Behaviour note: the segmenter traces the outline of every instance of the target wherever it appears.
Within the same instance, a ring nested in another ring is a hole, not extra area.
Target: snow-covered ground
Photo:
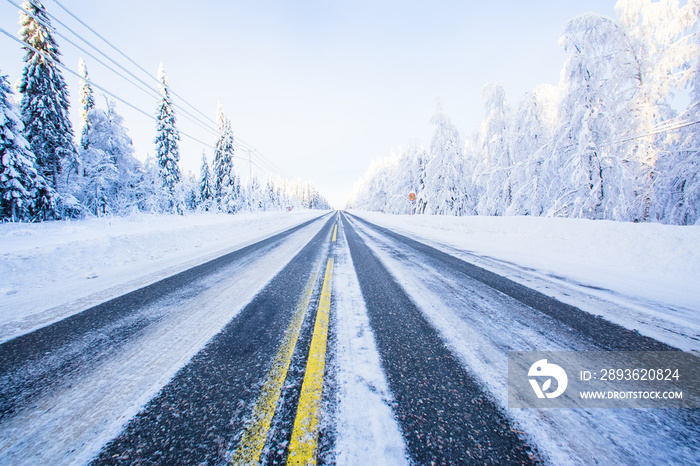
[[[41,224],[9,223],[0,224],[0,274],[3,278],[0,288],[0,342],[41,327],[97,304],[177,273],[290,228],[323,213],[319,211],[294,211],[234,215],[196,214],[184,216],[140,214],[128,217],[114,217],[76,221],[46,222]]]
[[[351,211],[362,218],[433,246],[595,314],[684,350],[700,351],[700,226],[677,226],[561,218],[525,217],[461,217],[417,215],[413,216]]]

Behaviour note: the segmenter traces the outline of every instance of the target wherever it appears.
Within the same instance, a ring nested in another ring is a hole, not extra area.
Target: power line
[[[131,63],[148,76],[153,77],[150,73],[133,60],[100,34],[65,7],[58,0],[54,0],[54,4],[55,3],[68,14],[95,35],[130,62]]]
[[[276,174],[281,177],[287,179],[292,180],[292,178],[279,171],[276,167],[265,161],[266,160],[258,155],[255,150],[251,150],[234,142],[234,146],[243,151],[247,153],[251,157],[250,159],[242,157],[237,156],[235,157],[248,162],[255,166],[262,171],[268,174]],[[255,159],[251,158],[255,156]]]
[[[63,27],[94,50],[103,56],[108,60],[138,81],[148,89],[157,93],[150,85],[144,82],[139,78],[92,44],[48,11],[44,10],[44,13],[52,20]],[[53,33],[67,41],[78,49],[97,61],[99,63],[118,74],[115,70],[94,56],[89,52],[60,33],[54,26],[33,14],[17,3],[11,0],[6,1],[25,13],[44,26],[51,29]],[[118,75],[127,80],[123,75]],[[138,88],[147,92],[147,91],[140,87]],[[133,81],[129,81],[134,85]]]
[[[58,0],[54,0],[55,3],[68,14],[94,34],[113,49],[125,58],[131,63],[147,75],[157,81],[152,75],[104,37],[96,31],[65,7]],[[213,124],[216,125],[216,122],[208,116],[200,111],[186,100],[173,91],[171,90],[172,94],[181,100],[187,105]]]
[[[104,42],[144,73],[158,82],[152,75],[109,41],[61,4],[58,0],[53,1],[68,14],[98,37]],[[238,145],[239,148],[248,151],[253,151],[260,160],[261,164],[265,166],[265,170],[257,165],[261,170],[276,173],[287,178],[280,170],[255,147],[239,138],[234,140],[234,145]],[[123,70],[153,91],[159,94],[158,91],[154,90],[147,84],[112,59],[105,53],[100,50],[48,12],[45,13],[93,48]],[[190,120],[196,123],[201,127],[216,135],[217,131],[213,130],[208,124],[193,116],[178,104],[177,106],[186,116],[190,116]],[[200,114],[209,121],[216,124],[212,119],[203,113],[176,93],[172,88],[169,88],[172,94],[177,97]],[[101,64],[119,75],[115,70],[100,62]],[[84,50],[74,44],[80,50]],[[11,4],[13,0],[8,0]]]
[[[6,0],[12,5],[22,11],[85,54],[93,59],[103,66],[151,97],[159,98],[161,93],[112,58],[48,11],[42,10],[47,16],[126,73],[145,87],[145,89],[71,40],[56,30],[54,26],[28,11],[20,5],[10,0]],[[4,34],[40,55],[69,73],[85,80],[89,83],[113,98],[153,120],[158,121],[153,116],[91,80],[85,78],[62,63],[46,55],[3,29]],[[255,147],[239,138],[234,138],[234,146],[249,153],[249,162],[264,172],[275,173],[284,178],[291,179],[287,176]],[[141,66],[56,0],[54,0],[59,7],[134,65],[141,71],[160,84],[160,82]],[[179,105],[175,104],[187,119],[213,134],[219,134],[211,126],[190,113]],[[215,124],[214,121],[169,88],[170,92],[196,111],[209,121]],[[212,146],[184,132],[180,131],[182,135],[213,150]],[[260,164],[253,162],[252,157],[256,158]]]
[[[98,89],[104,92],[111,97],[121,102],[134,110],[155,121],[158,119],[113,93],[88,78],[86,79],[76,72],[59,61],[57,61],[43,52],[28,44],[10,33],[3,28],[0,27],[0,32],[19,43],[24,47],[28,48],[41,56],[47,61],[52,63],[67,72],[81,79],[83,79]],[[184,132],[178,131],[183,135],[210,148],[214,148],[212,146]]]
[[[621,140],[614,143],[615,144],[620,144],[645,137],[663,133],[665,132],[672,131],[700,123],[700,119],[695,121],[692,121],[680,123],[676,123],[675,126],[665,127],[640,135]]]
[[[103,66],[148,95],[157,99],[161,96],[160,91],[152,87],[92,44],[79,34],[49,12],[44,10],[44,13],[51,19],[62,26],[79,39],[88,45],[147,88],[148,90],[143,88],[80,46],[59,32],[50,24],[28,11],[11,0],[6,1],[21,10],[41,24],[48,28],[52,29],[53,33],[65,40],[70,44],[96,61]],[[180,110],[185,118],[213,134],[217,134],[215,130],[180,106],[176,104],[173,105]]]
[[[113,44],[64,6],[57,0],[53,1],[69,15],[81,24],[144,73],[158,82],[151,74]],[[270,171],[275,172],[282,176],[286,177],[280,170],[255,147],[239,138],[239,147],[245,150],[250,150],[257,154],[262,164],[268,168],[264,171]],[[86,40],[48,12],[45,12],[71,32],[118,66],[123,69],[140,82],[148,87],[152,90],[148,85],[113,60],[100,50]],[[209,117],[176,93],[172,88],[169,88],[172,95],[177,97],[207,120],[215,125],[214,120]],[[176,106],[186,115],[193,117],[200,125],[214,134],[218,133],[206,124],[192,115],[179,105]]]
[[[113,71],[121,77],[131,83],[136,87],[151,96],[153,95],[148,92],[148,90],[154,90],[148,85],[139,80],[143,84],[148,88],[146,89],[142,88],[122,75],[118,73],[109,66],[86,50],[66,37],[55,29],[51,25],[16,3],[11,0],[6,1],[21,10],[25,13],[44,26],[53,30],[53,33],[60,37],[105,67]],[[89,45],[108,59],[128,73],[131,74],[128,70],[124,69],[121,65],[117,63],[86,41],[79,35],[60,21],[54,17],[52,17],[56,22],[64,26],[69,31]],[[50,14],[46,12],[48,16]]]
[[[274,163],[273,163],[266,157],[256,148],[242,140],[239,137],[238,140],[244,147],[242,148],[245,150],[250,150],[258,155],[262,161],[265,161],[267,165],[271,167],[272,171],[276,172],[284,177],[289,178],[282,173]]]

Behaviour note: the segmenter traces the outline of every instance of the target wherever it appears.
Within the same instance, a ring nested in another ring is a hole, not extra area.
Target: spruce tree
[[[92,88],[90,84],[87,69],[82,58],[79,59],[79,73],[84,78],[80,80],[80,100],[81,104],[80,121],[80,145],[83,150],[87,150],[89,145],[88,137],[89,129],[90,131],[89,124],[88,115],[91,110],[95,108],[94,95]]]
[[[211,171],[206,158],[206,154],[203,150],[202,155],[202,162],[199,187],[199,196],[200,204],[205,211],[210,209],[211,202],[214,198],[214,190]]]
[[[53,189],[59,189],[59,176],[64,167],[74,164],[77,153],[73,141],[73,132],[69,116],[69,105],[67,88],[59,67],[60,53],[52,34],[52,29],[44,7],[38,0],[26,0],[22,7],[30,13],[20,12],[20,36],[26,44],[25,65],[19,89],[22,95],[21,114],[25,127],[26,137],[36,158],[36,166],[42,176],[49,181]]]
[[[167,76],[161,63],[158,74],[158,79],[160,83],[161,100],[157,110],[156,145],[156,159],[162,184],[165,189],[168,196],[172,197],[176,186],[181,181],[181,173],[178,164],[180,158],[178,142],[180,139],[179,133],[176,127],[176,119],[172,106],[172,102],[169,93]]]
[[[233,162],[234,153],[233,138],[230,122],[223,112],[223,107],[219,105],[217,111],[217,123],[219,135],[215,148],[214,167],[215,186],[214,184],[215,197],[220,209],[225,212],[232,213],[237,210],[240,194],[240,188],[239,183],[234,171]]]
[[[273,179],[268,176],[266,180],[265,194],[265,198],[267,206],[266,210],[273,209],[280,209],[280,204],[279,193],[275,188],[275,184]]]
[[[24,126],[18,113],[11,100],[12,90],[6,76],[0,75],[0,218],[8,218],[14,221],[30,218],[45,207],[52,212],[54,193],[34,167],[34,156],[29,150],[29,145],[23,135]]]

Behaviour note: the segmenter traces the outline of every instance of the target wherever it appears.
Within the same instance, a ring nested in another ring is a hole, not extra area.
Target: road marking
[[[232,459],[231,464],[240,465],[258,464],[276,408],[301,329],[305,314],[310,302],[314,287],[321,269],[323,261],[319,260],[313,269],[278,351],[263,386],[245,432]]]
[[[336,242],[337,228],[337,222],[336,225],[335,225],[333,234],[332,238],[332,242]]]
[[[334,260],[331,256],[328,260],[308,359],[291,440],[288,453],[287,465],[303,465],[316,464],[316,451],[324,373],[331,294],[331,283]]]

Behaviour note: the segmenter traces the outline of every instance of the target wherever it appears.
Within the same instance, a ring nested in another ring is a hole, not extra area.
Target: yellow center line
[[[300,332],[306,311],[309,305],[315,284],[321,269],[322,262],[319,260],[312,272],[281,344],[263,386],[245,432],[232,459],[231,463],[237,465],[245,465],[258,464],[276,408]]]
[[[295,421],[287,459],[287,465],[303,465],[316,464],[316,451],[324,373],[331,294],[331,283],[334,260],[331,256],[328,260],[308,359]]]
[[[336,222],[334,229],[333,235],[332,238],[332,242],[336,242],[337,228],[337,224]]]

